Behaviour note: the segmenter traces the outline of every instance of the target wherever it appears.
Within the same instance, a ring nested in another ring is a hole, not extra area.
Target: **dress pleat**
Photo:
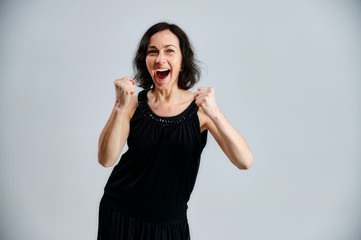
[[[189,235],[189,227],[187,221],[183,223],[177,224],[161,224],[150,222],[145,221],[134,217],[128,216],[118,211],[109,208],[101,202],[99,207],[98,240],[190,240]]]

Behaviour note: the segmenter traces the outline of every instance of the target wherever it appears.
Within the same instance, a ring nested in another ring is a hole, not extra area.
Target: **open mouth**
[[[169,69],[160,69],[162,70],[157,70],[156,73],[157,77],[161,80],[165,79],[168,75],[169,75],[170,71]]]

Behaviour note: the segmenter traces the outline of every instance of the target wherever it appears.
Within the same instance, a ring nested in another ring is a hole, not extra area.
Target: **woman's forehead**
[[[179,48],[179,40],[177,36],[168,29],[155,33],[152,37],[151,37],[149,42],[148,47],[154,47],[158,48],[165,47],[173,46],[177,48]]]

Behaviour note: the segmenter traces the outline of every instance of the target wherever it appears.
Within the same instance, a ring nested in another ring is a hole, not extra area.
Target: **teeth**
[[[157,72],[162,72],[169,71],[169,69],[158,69]]]

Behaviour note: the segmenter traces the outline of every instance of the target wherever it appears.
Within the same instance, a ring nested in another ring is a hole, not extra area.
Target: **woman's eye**
[[[166,51],[167,53],[171,53],[175,51],[171,49],[167,49]]]
[[[154,50],[150,50],[149,49],[148,54],[153,54],[157,52]]]

